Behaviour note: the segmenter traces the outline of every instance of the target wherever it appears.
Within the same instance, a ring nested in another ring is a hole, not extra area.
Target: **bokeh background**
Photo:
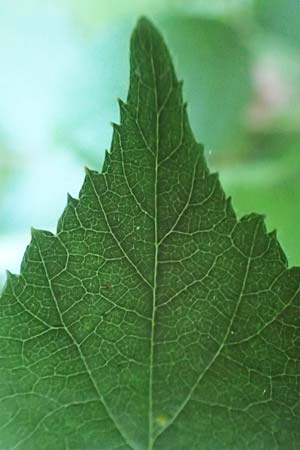
[[[139,15],[147,15],[160,27],[170,47],[179,77],[184,79],[184,95],[188,102],[191,123],[198,140],[204,144],[211,169],[219,171],[224,188],[233,198],[233,203],[239,215],[254,211],[266,214],[268,229],[277,228],[279,238],[291,264],[300,264],[300,0],[0,0],[0,285],[5,278],[5,268],[17,273],[26,245],[30,239],[30,226],[55,231],[57,220],[65,205],[67,190],[76,197],[83,180],[83,165],[100,170],[105,149],[110,147],[111,132],[110,121],[118,121],[117,96],[125,99],[128,85],[128,49],[130,33]]]

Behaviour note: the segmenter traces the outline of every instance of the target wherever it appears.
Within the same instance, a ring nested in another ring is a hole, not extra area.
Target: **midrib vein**
[[[157,85],[156,74],[153,59],[152,46],[151,48],[150,55],[152,72],[154,83],[155,109],[156,109],[156,140],[155,163],[154,186],[154,262],[153,277],[152,300],[151,336],[150,347],[150,357],[149,380],[149,424],[148,428],[149,432],[148,437],[148,450],[153,450],[153,374],[154,352],[155,323],[156,307],[157,281],[158,255],[158,213],[157,196],[158,192],[157,188],[158,180],[158,162],[159,140],[159,115],[158,102]]]

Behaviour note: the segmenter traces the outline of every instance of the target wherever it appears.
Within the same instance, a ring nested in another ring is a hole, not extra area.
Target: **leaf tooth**
[[[118,96],[117,100],[120,110],[125,109],[123,110],[127,110],[126,105],[126,103],[119,97]]]
[[[245,222],[256,221],[260,222],[264,224],[265,218],[267,217],[263,214],[255,213],[250,213],[241,217],[240,222]]]
[[[277,234],[277,230],[275,229],[268,233],[269,240],[270,239],[276,246],[276,252],[278,257],[285,266],[288,267],[288,261],[287,256],[284,251],[279,241],[278,240]]]
[[[259,227],[257,232],[263,235],[267,238],[269,238],[269,235],[267,231],[267,227],[265,222],[266,218],[266,214],[252,213],[250,214],[249,215],[249,219],[252,220],[257,223],[258,227]]]
[[[267,236],[269,239],[269,237],[266,224],[266,215],[260,214],[253,214],[257,216],[257,220],[259,221],[260,225],[260,232]]]
[[[111,126],[113,127],[113,130],[120,134],[121,132],[121,125],[114,122],[111,122]]]
[[[217,181],[219,180],[219,173],[217,172],[213,172],[209,174],[209,178],[214,179]]]
[[[73,206],[76,206],[78,203],[78,199],[77,199],[73,197],[72,197],[70,193],[67,193],[67,205],[69,205],[69,204]]]
[[[218,196],[220,199],[220,197],[225,199],[225,194],[221,186],[219,174],[218,172],[212,172],[214,173],[210,173],[207,178],[213,182],[215,186],[215,194],[216,192]]]
[[[90,178],[101,177],[102,175],[102,174],[95,170],[91,169],[86,166],[85,165],[84,170],[86,177]]]
[[[126,117],[128,117],[129,113],[127,104],[122,100],[123,99],[118,98],[119,112],[120,116],[120,120],[121,124],[125,122]]]
[[[90,175],[92,172],[93,171],[86,166],[84,166],[84,171],[86,175]]]
[[[105,150],[104,162],[103,163],[102,169],[102,173],[106,173],[108,170],[109,166],[111,162],[110,153],[108,150]]]
[[[277,230],[275,229],[270,232],[268,234],[270,238],[270,239],[275,240],[277,240]]]
[[[38,238],[39,230],[33,227],[32,226],[30,230],[31,232],[31,239],[34,240],[36,238]]]
[[[114,122],[111,122],[111,126],[113,127],[113,135],[111,147],[111,151],[113,152],[118,149],[119,151],[120,149],[121,131],[121,125]]]
[[[226,200],[226,214],[228,217],[232,217],[232,218],[236,219],[236,214],[232,204],[232,198],[230,195]]]
[[[39,241],[39,240],[44,238],[45,237],[52,237],[55,235],[51,232],[46,230],[39,229],[32,227],[31,228],[31,237],[32,241]]]
[[[0,288],[0,293],[1,297],[5,294],[8,288],[13,286],[19,280],[20,276],[11,272],[8,270],[5,271],[6,275],[6,279],[4,284],[2,288]]]
[[[8,270],[4,271],[6,272],[6,283],[8,284],[12,284],[17,280],[19,279],[20,275],[15,274]]]

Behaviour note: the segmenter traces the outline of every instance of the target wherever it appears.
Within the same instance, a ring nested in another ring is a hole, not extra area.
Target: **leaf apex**
[[[155,29],[155,28],[153,24],[145,15],[141,15],[138,20],[136,25],[136,29],[141,29],[139,30],[148,29],[148,30],[151,29],[151,30]]]

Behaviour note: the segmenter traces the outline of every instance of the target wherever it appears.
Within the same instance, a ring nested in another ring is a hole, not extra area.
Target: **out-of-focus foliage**
[[[299,135],[273,134],[254,136],[253,149],[256,145],[264,152],[264,157],[260,158],[253,154],[253,160],[246,158],[246,162],[238,161],[227,167],[226,171],[220,176],[233,197],[233,202],[239,215],[249,213],[254,207],[257,212],[266,215],[266,220],[269,230],[276,228],[279,240],[283,244],[290,264],[298,265],[300,247],[297,226],[300,220],[300,208],[296,206],[299,204],[300,188],[299,168],[300,164]]]
[[[184,94],[189,106],[190,119],[198,140],[204,143],[211,167],[220,171],[225,190],[233,195],[233,202],[240,213],[255,211],[266,213],[270,228],[275,227],[291,263],[300,263],[300,237],[297,233],[300,210],[297,206],[300,190],[299,173],[300,127],[300,6],[298,0],[167,0],[163,1],[153,0],[54,0],[50,3],[36,0],[1,2],[0,26],[1,58],[0,86],[0,275],[6,267],[16,272],[28,238],[30,226],[54,229],[56,219],[65,205],[65,194],[68,190],[75,196],[83,178],[82,165],[99,169],[99,160],[110,143],[111,135],[110,120],[118,121],[117,97],[126,97],[129,34],[138,16],[144,14],[153,18],[165,35],[180,77],[185,79]]]
[[[190,16],[178,16],[164,20],[161,25],[170,43],[171,50],[177,57],[177,63],[180,74],[184,80],[185,86],[185,96],[188,101],[192,128],[199,140],[205,144],[206,149],[223,150],[229,147],[240,128],[240,118],[250,97],[250,56],[238,33],[232,27],[217,20]]]
[[[174,4],[175,3],[178,9],[196,15],[215,16],[219,18],[233,15],[240,14],[251,8],[253,4],[253,0],[216,0],[212,1],[202,0],[175,0]]]
[[[6,142],[0,131],[0,159],[2,163],[0,166],[0,198],[4,193],[5,187],[8,181],[12,175],[11,173],[15,164],[14,157],[15,156],[8,151],[8,147]],[[0,223],[0,228],[1,226],[1,221]]]
[[[259,24],[263,27],[266,32],[270,32],[276,35],[280,38],[288,39],[290,45],[300,47],[300,4],[298,0],[256,0],[255,4],[256,8],[256,17]]]

